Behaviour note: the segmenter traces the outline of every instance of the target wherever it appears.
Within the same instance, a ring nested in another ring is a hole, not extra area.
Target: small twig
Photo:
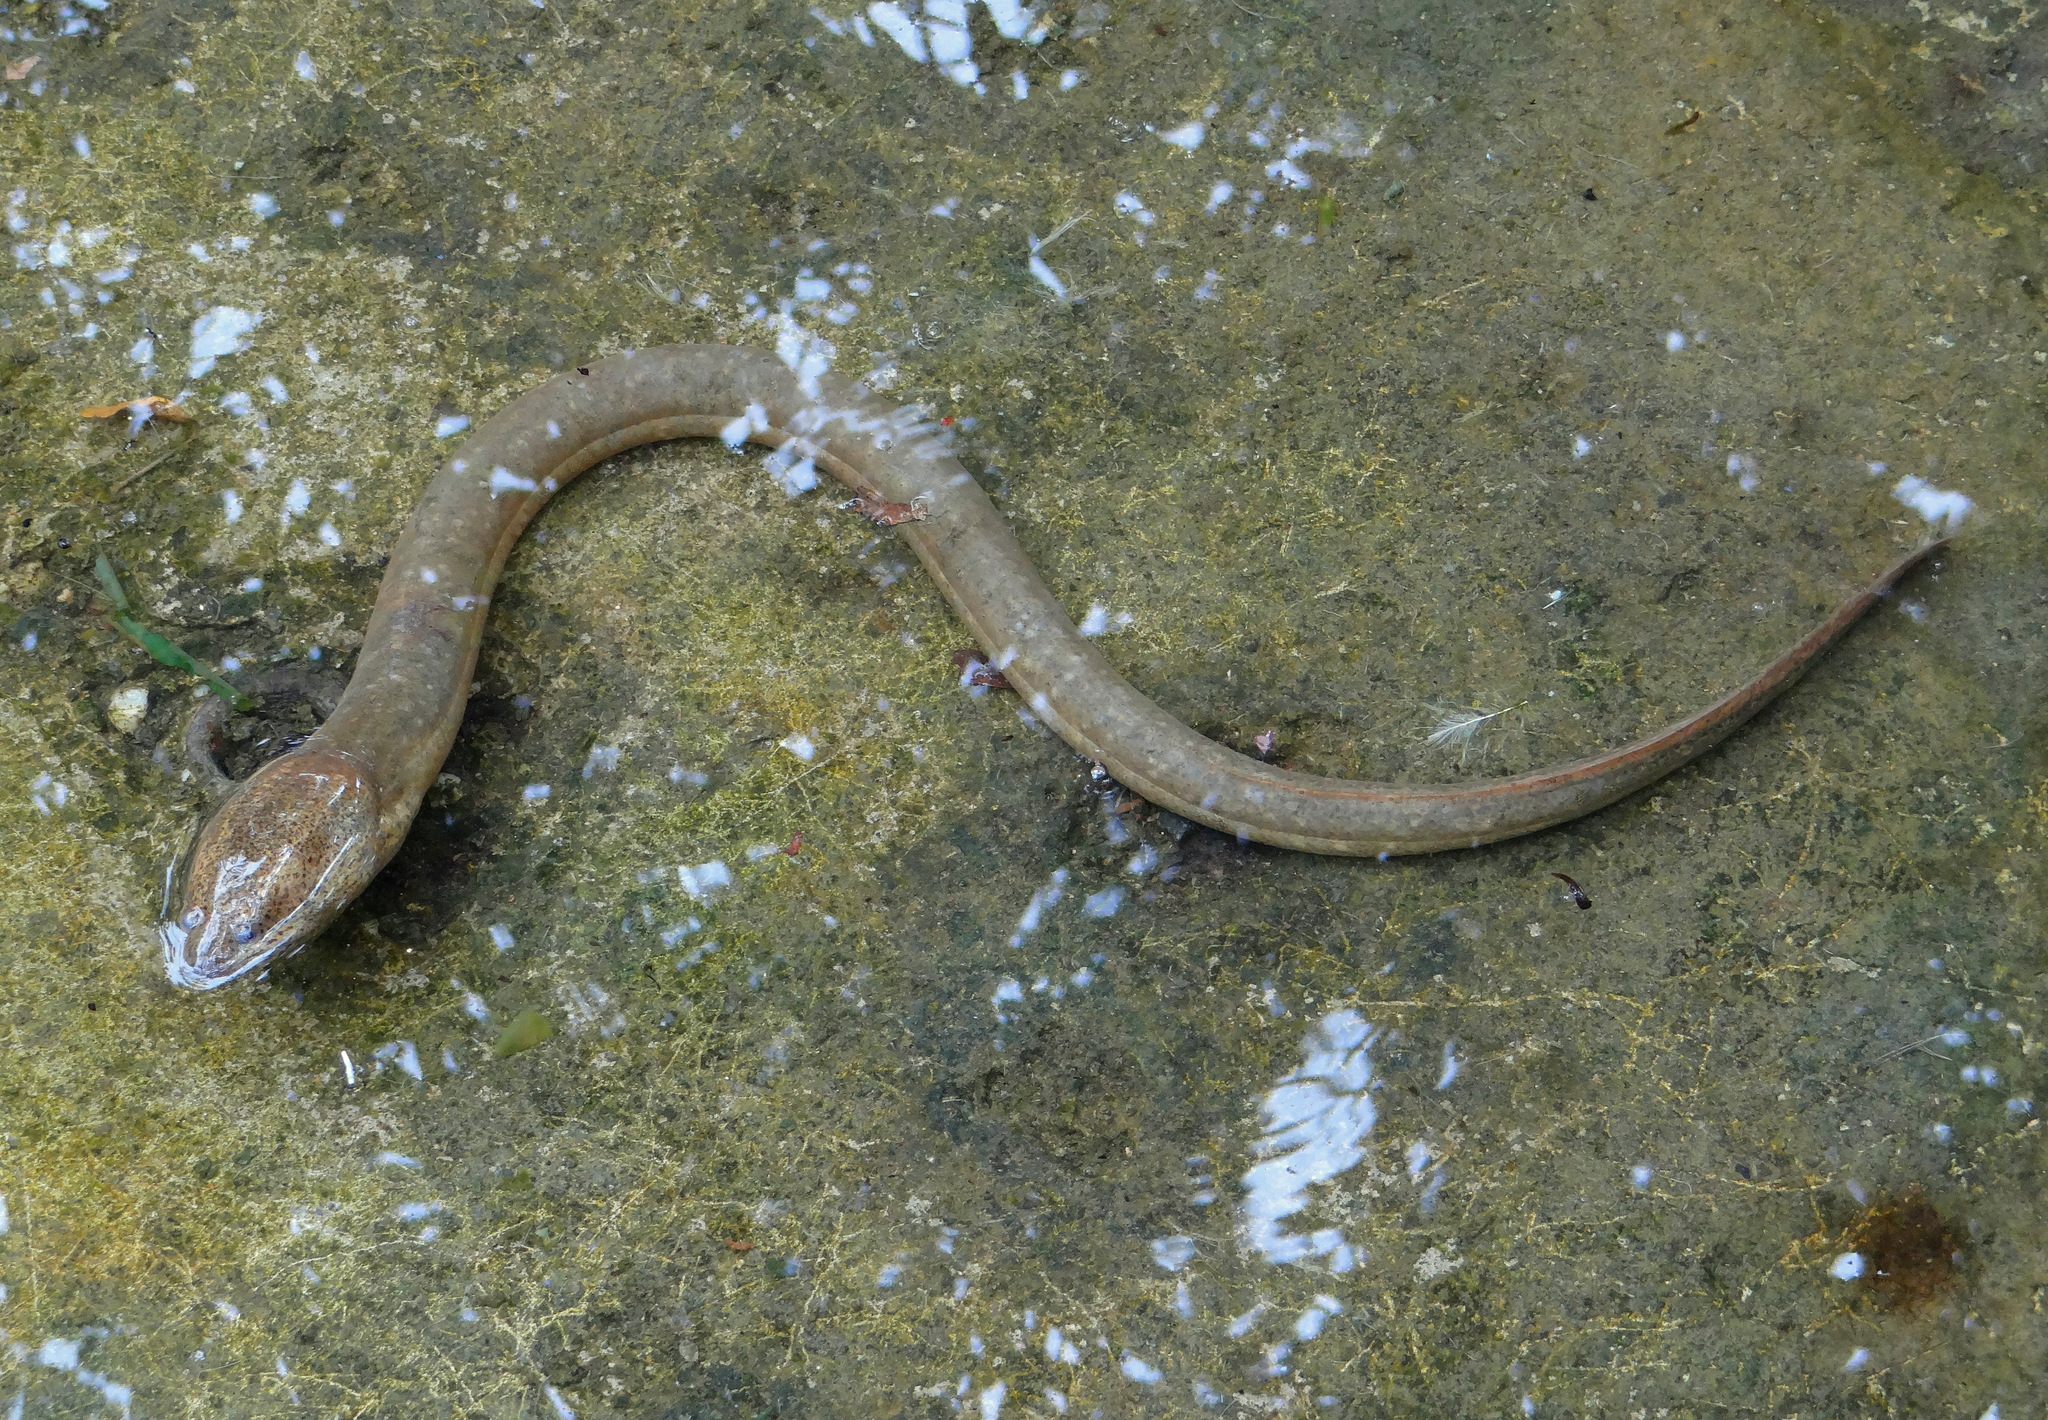
[[[812,774],[836,762],[843,756],[839,754],[835,754],[808,766],[787,780],[779,788],[787,790]]]
[[[1464,292],[1485,284],[1489,278],[1479,278],[1431,300],[1421,303],[1421,309],[1445,309],[1452,298]]]
[[[1041,252],[1053,242],[1077,225],[1088,218],[1091,214],[1085,210],[1077,214],[1070,216],[1057,225],[1048,236],[1042,239],[1033,239],[1032,251],[1036,253]]]
[[[184,451],[194,437],[189,432],[179,438],[173,446],[133,471],[109,489],[109,496],[120,496],[143,477],[161,466]]]
[[[1883,1062],[1917,1050],[1938,1059],[1949,1060],[1953,1058],[1924,1048],[1935,1041],[1943,1039],[1948,1032],[1944,1031],[1897,1048],[1864,1063],[1870,1065]]]

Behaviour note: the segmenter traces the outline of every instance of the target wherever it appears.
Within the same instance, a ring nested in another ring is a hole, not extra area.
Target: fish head
[[[297,951],[319,934],[376,874],[385,856],[378,851],[379,793],[363,766],[346,753],[308,747],[271,761],[242,783],[203,826],[184,865],[169,917],[160,926],[166,972],[173,985],[200,991],[216,989]]]

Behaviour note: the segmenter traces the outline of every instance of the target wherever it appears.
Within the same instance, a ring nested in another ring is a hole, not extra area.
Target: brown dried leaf
[[[193,422],[194,416],[167,398],[151,394],[118,403],[88,407],[79,411],[79,416],[86,418],[108,418],[131,414],[137,405],[147,406],[149,417],[182,423]]]

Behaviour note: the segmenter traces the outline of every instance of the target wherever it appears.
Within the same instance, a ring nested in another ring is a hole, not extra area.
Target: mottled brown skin
[[[229,798],[205,827],[187,865],[185,890],[176,913],[163,927],[167,973],[175,985],[207,990],[315,936],[386,861],[375,854],[378,824],[378,790],[349,756],[338,752],[301,750],[266,764]]]
[[[1463,785],[1411,787],[1320,778],[1257,762],[1203,738],[1138,693],[1076,627],[1034,570],[999,513],[930,425],[834,375],[806,384],[765,351],[690,344],[630,353],[552,378],[484,423],[428,487],[391,556],[351,684],[332,716],[304,746],[260,769],[202,829],[164,940],[168,975],[180,986],[209,990],[260,968],[313,938],[395,853],[461,722],[493,587],[519,533],[561,485],[613,453],[651,441],[702,435],[759,443],[810,458],[870,506],[911,505],[925,514],[897,527],[987,653],[988,662],[1067,743],[1148,799],[1199,822],[1269,844],[1322,853],[1383,856],[1470,847],[1578,818],[1655,781],[1710,748],[1792,682],[1938,542],[1912,552],[1749,682],[1686,720],[1619,749],[1554,770]]]

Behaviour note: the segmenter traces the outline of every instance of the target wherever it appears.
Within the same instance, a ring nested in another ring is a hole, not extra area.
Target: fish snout
[[[355,759],[335,751],[301,750],[267,763],[243,783],[203,827],[186,862],[170,916],[160,926],[166,974],[174,985],[197,991],[219,988],[300,949],[327,926],[381,865],[375,846],[379,804],[376,786]]]

